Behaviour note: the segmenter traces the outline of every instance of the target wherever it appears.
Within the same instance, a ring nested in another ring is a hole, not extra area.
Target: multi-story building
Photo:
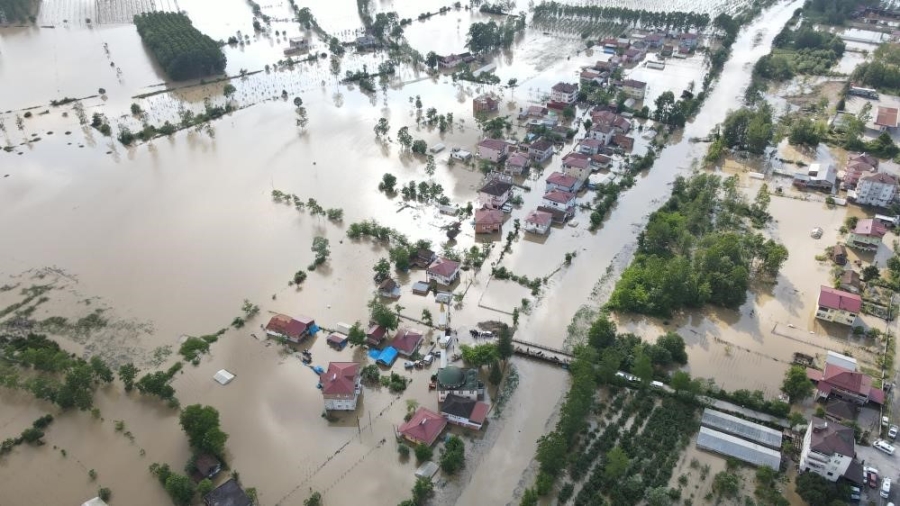
[[[824,419],[813,417],[808,427],[804,438],[799,467],[801,472],[813,472],[832,482],[836,481],[847,473],[856,455],[853,428],[834,423],[830,423]]]
[[[361,392],[361,380],[359,364],[354,362],[331,362],[326,372],[321,375],[322,392],[326,410],[335,410],[352,411],[356,409],[358,398]]]
[[[859,295],[822,285],[818,296],[816,318],[846,325],[853,325],[861,309],[862,300]]]
[[[897,187],[898,183],[895,177],[885,173],[877,173],[864,176],[857,183],[855,200],[857,204],[884,207],[888,207],[895,199],[897,195]]]

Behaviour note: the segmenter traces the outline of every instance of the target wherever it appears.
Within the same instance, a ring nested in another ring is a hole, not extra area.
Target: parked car
[[[897,425],[891,425],[888,432],[888,436],[892,439],[896,438],[898,434],[898,430],[900,430]]]
[[[859,501],[861,497],[861,490],[859,487],[851,486],[850,489],[850,497],[851,501]]]
[[[404,368],[408,370],[411,369],[413,369],[415,366],[415,362],[409,361],[405,361],[404,364]]]
[[[877,488],[878,478],[878,477],[877,473],[869,472],[867,474],[866,472],[867,483],[870,488]]]
[[[880,492],[880,496],[883,498],[888,498],[890,494],[891,486],[891,478],[884,478]]]
[[[433,361],[434,357],[432,353],[428,353],[423,357],[422,362],[423,362],[427,365],[431,365]]]
[[[882,440],[876,440],[873,444],[874,448],[881,450],[881,451],[890,455],[893,455],[895,448],[888,443]]]

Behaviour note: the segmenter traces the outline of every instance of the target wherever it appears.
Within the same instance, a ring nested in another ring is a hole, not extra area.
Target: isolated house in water
[[[326,410],[333,410],[352,411],[356,409],[358,398],[361,392],[361,380],[359,364],[354,362],[331,362],[326,372],[320,376],[322,387],[322,393]]]
[[[429,446],[433,445],[436,440],[446,427],[447,421],[444,417],[439,414],[422,407],[420,407],[407,422],[403,423],[398,429],[399,435],[414,444],[423,444]]]

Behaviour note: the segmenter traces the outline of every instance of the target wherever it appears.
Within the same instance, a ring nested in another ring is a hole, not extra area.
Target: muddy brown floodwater
[[[16,148],[0,155],[0,198],[0,282],[36,283],[27,271],[54,265],[57,287],[35,313],[35,318],[89,313],[85,298],[107,307],[110,318],[129,323],[99,344],[62,341],[71,351],[99,353],[113,360],[133,359],[148,368],[154,348],[177,347],[180,336],[206,334],[228,325],[246,298],[262,306],[262,313],[244,329],[228,331],[196,367],[188,365],[173,383],[183,405],[202,402],[220,409],[231,463],[247,486],[257,487],[262,504],[300,505],[311,489],[322,491],[328,504],[347,504],[364,496],[368,505],[394,505],[409,494],[415,463],[399,460],[393,436],[411,398],[434,410],[438,404],[427,388],[428,370],[408,373],[414,381],[401,399],[377,388],[364,390],[361,409],[334,422],[323,419],[316,375],[295,357],[251,336],[272,312],[309,315],[325,326],[366,319],[365,303],[372,297],[371,266],[388,252],[383,246],[346,239],[346,224],[372,217],[418,240],[446,241],[441,226],[451,222],[428,206],[405,207],[375,190],[383,173],[394,173],[401,183],[426,180],[423,161],[401,153],[396,142],[374,143],[372,128],[380,116],[390,119],[391,131],[408,124],[415,138],[469,148],[480,138],[471,116],[471,97],[489,87],[461,84],[403,69],[386,90],[371,97],[335,82],[326,62],[234,80],[241,110],[212,124],[214,135],[190,130],[129,149],[76,123],[72,109],[40,107],[19,132],[12,113],[4,114],[3,142]],[[569,319],[586,302],[609,265],[620,270],[648,213],[664,199],[675,176],[687,173],[706,147],[685,140],[705,134],[739,103],[752,67],[800,1],[773,6],[741,34],[716,88],[678,143],[665,149],[653,169],[623,196],[600,232],[587,232],[587,215],[576,216],[577,227],[555,228],[544,244],[519,238],[504,265],[530,276],[553,274],[530,315],[522,315],[517,337],[557,348],[563,344]],[[114,386],[97,393],[102,422],[85,413],[64,413],[48,431],[44,448],[21,448],[0,461],[0,502],[5,506],[72,504],[93,497],[98,485],[111,487],[116,504],[167,505],[164,491],[146,470],[151,462],[166,462],[179,470],[189,455],[175,412]],[[129,24],[89,28],[72,23],[52,29],[1,29],[0,109],[18,111],[65,96],[87,96],[107,87],[107,96],[84,100],[86,112],[105,112],[113,125],[130,122],[127,109],[136,94],[154,90],[164,81]],[[438,479],[436,504],[508,504],[526,484],[536,439],[547,429],[568,381],[565,371],[514,359],[521,381],[500,416],[493,418],[483,434],[467,438],[468,468],[460,479]],[[528,30],[512,54],[503,56],[497,72],[503,82],[515,76],[525,83],[515,91],[501,90],[510,112],[531,102],[556,81],[573,79],[577,67],[595,62],[595,54],[574,53],[578,42]],[[488,281],[488,266],[499,257],[500,240],[482,270],[464,272],[461,287],[470,287],[462,307],[454,309],[453,326],[465,330],[481,320],[504,320],[528,293],[510,282]],[[238,0],[213,4],[197,0],[178,3],[216,38],[250,30],[250,7]],[[17,393],[3,391],[0,413],[0,440],[18,433],[37,416],[56,409]],[[459,165],[448,167],[446,151],[438,156],[437,181],[456,205],[472,200],[482,175]],[[249,47],[226,49],[231,75],[243,67],[253,72],[280,58],[281,41],[252,36]],[[359,26],[354,3],[344,0],[324,6],[308,1],[324,28],[349,39]],[[155,121],[176,116],[179,103],[197,106],[215,88],[202,86],[141,101]],[[271,200],[272,188],[345,210],[341,225]],[[419,94],[427,107],[455,114],[455,125],[447,134],[416,125],[412,98]],[[287,285],[292,275],[312,262],[312,237],[328,237],[332,258],[298,289]],[[434,39],[435,50],[464,49],[454,27],[482,18],[478,13],[452,13],[433,22],[451,34]],[[331,351],[320,338],[310,344],[317,366],[332,360],[365,360],[358,350]],[[421,276],[414,272],[403,280],[402,312],[415,317],[435,303],[410,294],[408,284]],[[283,89],[302,97],[310,119],[307,131],[298,134],[292,105],[277,99]],[[344,68],[374,67],[383,56],[349,56]],[[222,367],[236,374],[235,382],[223,388],[210,379]],[[397,2],[407,17],[441,5]],[[467,222],[456,247],[467,248],[477,243]],[[679,93],[691,75],[681,68],[670,88]],[[113,420],[123,421],[134,440],[114,431]],[[523,196],[530,206],[539,198],[540,178],[534,191]],[[566,251],[579,253],[570,266],[561,266]],[[49,1],[44,5],[62,5],[55,18],[78,9]],[[292,37],[300,32],[294,23],[281,23]],[[286,1],[263,8],[287,13]],[[412,39],[428,37],[419,27],[410,29]],[[700,77],[700,60],[684,62]],[[524,218],[530,207],[515,210],[512,218]],[[668,85],[653,81],[651,89],[661,93]],[[87,478],[89,469],[98,471],[97,483]],[[559,167],[558,156],[542,175]],[[20,145],[25,138],[41,137],[41,141]]]

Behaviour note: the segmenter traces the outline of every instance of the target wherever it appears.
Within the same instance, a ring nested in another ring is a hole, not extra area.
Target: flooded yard
[[[286,38],[301,34],[297,23],[276,20],[271,27],[289,35],[253,36],[251,8],[244,2],[179,2],[199,28],[219,40],[240,32],[250,35],[250,45],[225,48],[237,110],[201,131],[190,129],[129,148],[78,122],[72,105],[49,107],[50,100],[82,96],[85,113],[103,112],[112,125],[141,126],[128,107],[137,102],[153,124],[177,120],[181,109],[225,104],[224,83],[200,84],[143,98],[136,96],[165,89],[166,79],[148,55],[132,25],[109,23],[88,27],[74,21],[86,16],[84,4],[45,2],[40,19],[56,28],[1,28],[0,49],[5,63],[0,69],[1,141],[13,149],[0,155],[0,235],[16,239],[0,252],[0,283],[37,283],[32,270],[53,266],[57,286],[35,317],[80,317],[101,306],[122,325],[90,342],[61,338],[68,350],[136,361],[148,372],[157,349],[177,346],[182,335],[204,335],[227,326],[247,298],[263,310],[244,330],[228,330],[198,366],[187,365],[172,383],[182,404],[205,403],[220,410],[230,464],[265,504],[300,505],[312,489],[322,492],[328,503],[346,504],[365,494],[370,505],[395,504],[408,495],[416,464],[399,459],[393,434],[407,410],[406,398],[435,410],[438,401],[426,386],[432,370],[405,372],[399,363],[392,369],[414,380],[401,398],[379,388],[366,388],[358,411],[330,422],[323,417],[316,375],[296,357],[251,336],[272,312],[312,316],[323,326],[367,320],[366,304],[374,295],[372,264],[389,253],[384,245],[345,236],[350,223],[371,219],[443,250],[449,219],[427,204],[400,205],[401,198],[377,191],[383,173],[395,174],[399,184],[432,179],[457,206],[474,200],[484,177],[476,169],[446,164],[447,151],[438,154],[436,175],[429,179],[423,158],[403,153],[396,140],[376,142],[372,129],[381,116],[389,119],[391,138],[402,125],[427,143],[472,149],[481,136],[471,113],[471,97],[491,89],[503,97],[509,115],[536,100],[558,81],[575,81],[577,69],[602,57],[583,50],[583,42],[528,29],[510,53],[496,58],[501,83],[517,77],[520,86],[513,90],[431,77],[407,67],[373,95],[337,82],[328,60],[265,71],[281,58]],[[776,5],[742,33],[720,79],[699,115],[632,190],[624,193],[600,230],[589,232],[588,212],[578,211],[574,226],[554,227],[546,239],[519,235],[502,265],[528,277],[549,277],[539,296],[510,281],[492,280],[489,275],[515,219],[523,220],[543,195],[543,178],[560,167],[559,154],[528,183],[533,188],[508,218],[501,237],[476,237],[468,220],[451,246],[460,251],[487,241],[495,244],[482,269],[464,271],[457,291],[468,290],[461,306],[453,305],[452,326],[462,328],[493,319],[511,323],[510,311],[527,298],[531,310],[521,316],[516,337],[552,347],[562,347],[570,318],[592,295],[608,268],[623,265],[648,214],[666,198],[673,178],[689,172],[706,147],[686,139],[705,136],[742,94],[752,65],[800,2]],[[81,412],[59,415],[41,448],[21,448],[0,461],[0,500],[4,505],[61,504],[94,495],[98,484],[111,487],[118,503],[165,504],[165,493],[146,468],[155,461],[180,469],[190,453],[175,412],[152,400],[105,386],[95,396],[102,420]],[[467,470],[458,478],[439,478],[436,484],[440,504],[507,504],[522,489],[538,437],[546,431],[569,379],[563,370],[514,358],[520,381],[500,416],[467,442]],[[713,317],[739,330],[736,336],[721,331],[721,322],[676,324],[691,347],[691,373],[705,377],[727,369],[750,385],[768,381],[759,371],[780,366],[792,343],[774,350],[762,345],[758,335],[775,323],[805,324],[810,286],[790,296],[784,285],[785,298],[764,299],[755,319],[739,315]],[[480,13],[454,11],[407,27],[410,43],[422,51],[463,52],[467,23],[484,18]],[[650,82],[650,93],[677,92],[702,78],[702,58],[675,61],[664,73],[637,67],[629,75]],[[31,420],[56,408],[4,390],[0,440],[20,432]],[[343,0],[324,5],[307,2],[325,30],[349,41],[361,26],[354,3]],[[420,270],[400,275],[402,315],[418,319],[423,309],[439,310],[433,299],[412,295],[411,284],[425,277]],[[272,200],[273,188],[344,211],[341,223]],[[298,288],[287,285],[294,273],[312,263],[311,242],[318,235],[330,240],[331,257]],[[415,98],[456,119],[446,133],[416,124]],[[332,351],[320,336],[310,343],[316,366],[332,360],[366,360],[359,350]],[[412,17],[441,4],[398,1],[377,6]],[[385,55],[346,55],[340,71],[377,67]],[[300,96],[310,118],[307,129],[297,130],[292,99]],[[835,228],[843,218],[811,208],[808,220]],[[802,244],[809,254],[790,251],[796,269],[812,269],[813,246]],[[210,379],[222,367],[237,377],[224,388]],[[288,2],[261,6],[272,17],[288,16]],[[809,226],[805,218],[784,231],[785,240]],[[733,9],[733,3],[707,2],[702,9]],[[657,331],[639,321],[636,328],[650,340]],[[114,429],[115,420],[123,421],[134,441]],[[47,474],[56,477],[54,488],[38,485]],[[15,116],[32,111],[19,130]],[[0,298],[4,306],[15,301],[11,291]],[[728,353],[757,357],[742,362]],[[577,253],[568,266],[564,255]],[[732,343],[732,353],[718,339]]]

